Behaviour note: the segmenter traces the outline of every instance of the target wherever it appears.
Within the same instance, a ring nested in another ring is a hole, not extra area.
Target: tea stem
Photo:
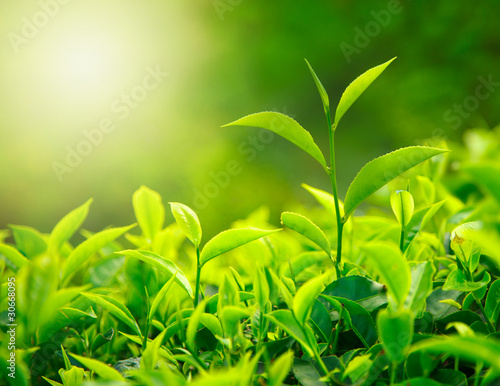
[[[339,271],[340,269],[341,258],[342,250],[342,237],[343,225],[339,202],[337,186],[336,167],[335,163],[334,142],[334,137],[335,125],[332,125],[331,120],[330,113],[328,110],[326,114],[329,132],[330,156],[330,164],[329,173],[334,199],[336,217],[337,227],[337,258],[336,263]]]
[[[201,273],[200,256],[200,252],[199,247],[196,247],[197,263],[196,283],[195,288],[194,307],[195,308],[197,307],[199,299],[200,289],[200,279]]]

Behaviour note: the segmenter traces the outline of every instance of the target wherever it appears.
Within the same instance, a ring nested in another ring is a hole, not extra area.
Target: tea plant
[[[92,205],[91,199],[62,218],[48,235],[26,226],[13,226],[0,233],[1,320],[0,371],[4,384],[108,385],[300,385],[492,385],[500,383],[500,230],[499,221],[500,131],[470,130],[467,145],[449,144],[456,152],[448,153],[447,145],[406,147],[372,160],[363,167],[351,183],[342,202],[337,187],[334,137],[339,121],[365,90],[393,60],[365,72],[346,88],[332,118],[329,97],[309,63],[309,68],[323,102],[330,142],[329,166],[310,134],[289,116],[272,112],[252,114],[227,125],[254,126],[274,131],[311,155],[328,174],[333,194],[304,184],[319,206],[291,208],[280,215],[284,230],[275,226],[264,206],[207,241],[203,239],[202,225],[196,213],[184,204],[171,202],[169,214],[159,193],[143,186],[133,194],[132,202],[137,224],[108,228],[96,233],[81,229]],[[76,246],[71,242],[78,229],[85,240]],[[364,210],[352,214],[365,201]]]

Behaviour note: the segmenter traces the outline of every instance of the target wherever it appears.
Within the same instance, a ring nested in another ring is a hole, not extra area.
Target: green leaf
[[[177,273],[174,273],[161,289],[156,296],[150,308],[148,315],[148,320],[151,321],[162,300],[163,300],[165,296],[168,292],[172,285],[175,280],[176,276]]]
[[[321,229],[310,220],[302,215],[290,212],[283,212],[281,216],[281,221],[283,225],[299,233],[310,240],[326,252],[331,257],[331,247],[329,242],[327,238]]]
[[[414,201],[412,195],[408,192],[403,190],[399,190],[391,193],[390,199],[391,207],[398,221],[403,227],[407,225],[410,221],[413,214],[414,208]]]
[[[450,245],[457,257],[461,261],[457,261],[457,264],[463,263],[468,269],[470,273],[474,272],[478,265],[481,251],[477,244],[473,240],[475,234],[477,234],[481,226],[479,222],[467,222],[460,225],[453,230],[451,234],[451,241]]]
[[[436,270],[432,262],[428,261],[414,265],[416,266],[411,267],[411,285],[409,294],[405,302],[405,306],[413,311],[417,314],[424,310],[426,304],[426,300],[433,290],[433,277]]]
[[[366,269],[372,276],[376,275],[380,276],[382,282],[387,285],[389,300],[394,302],[396,306],[402,306],[404,303],[409,293],[411,284],[411,274],[410,269],[406,261],[402,255],[399,249],[389,244],[382,242],[376,241],[365,245],[360,248],[365,255],[368,263]]]
[[[368,375],[368,372],[374,362],[370,358],[369,354],[365,355],[359,355],[354,358],[348,363],[347,367],[342,376],[342,380],[345,380],[348,376],[352,382],[356,382],[362,377]]]
[[[310,72],[313,78],[321,98],[323,105],[325,113],[325,114],[329,114],[329,98],[327,93],[321,82],[317,76],[315,72],[312,67],[307,60],[308,59],[304,59],[306,62]]]
[[[319,204],[323,206],[327,211],[331,213],[332,217],[336,216],[335,215],[335,204],[333,195],[323,190],[315,188],[304,183],[300,185],[312,194]],[[343,203],[339,201],[341,212],[343,211]]]
[[[104,380],[108,380],[125,381],[125,380],[119,372],[113,368],[102,362],[89,358],[74,354],[70,353],[70,355],[83,365],[93,371],[97,374]]]
[[[261,266],[256,271],[253,284],[253,291],[255,295],[255,298],[262,311],[264,310],[269,299],[270,291],[269,284],[266,278],[266,276]]]
[[[35,229],[30,227],[24,226],[20,226],[8,225],[12,229],[12,233],[18,250],[30,259],[46,251],[47,249],[47,244],[42,235]]]
[[[155,236],[163,227],[165,216],[165,211],[160,194],[155,191],[150,189],[145,186],[141,186],[133,195],[133,206],[136,218],[145,238],[151,242]]]
[[[196,214],[192,209],[187,206],[180,203],[170,202],[171,209],[177,223],[182,231],[186,236],[195,246],[195,247],[199,247],[201,240],[202,236],[202,232],[201,225],[198,218]]]
[[[200,315],[200,320],[203,325],[208,329],[211,331],[214,336],[222,336],[222,327],[218,318],[215,316],[211,314],[208,313],[204,313]]]
[[[370,69],[361,75],[352,82],[346,89],[343,94],[337,107],[335,115],[334,126],[338,126],[338,123],[345,113],[351,106],[368,87],[385,69],[395,58],[394,58],[376,67]]]
[[[141,331],[136,321],[130,312],[127,307],[117,300],[109,296],[85,292],[81,294],[86,297],[107,311],[130,327],[130,328],[140,336],[142,336]]]
[[[153,340],[152,344],[148,345],[146,349],[142,354],[140,365],[140,369],[150,370],[154,370],[159,359],[159,351],[164,339],[167,329],[165,329]]]
[[[302,345],[303,349],[312,357],[314,356],[314,350],[317,350],[317,347],[313,348],[310,344],[308,338],[305,334],[303,329],[294,317],[291,311],[287,310],[278,310],[264,316],[272,321],[275,324],[280,327],[284,330],[298,342]],[[304,328],[308,328],[307,324]]]
[[[201,316],[205,309],[207,301],[206,297],[199,303],[189,319],[188,325],[186,333],[186,345],[189,350],[193,353],[197,354],[197,349],[195,345],[195,340],[196,332],[198,331],[198,327],[200,322]]]
[[[228,305],[222,309],[220,317],[225,335],[225,337],[234,337],[237,333],[239,322],[242,318],[247,318],[250,316],[250,312],[247,309],[237,306]]]
[[[387,183],[408,170],[422,162],[434,156],[449,151],[447,150],[421,146],[412,146],[397,150],[377,158],[367,163],[359,172],[350,185],[347,192],[344,204],[345,211],[344,222],[349,217],[357,206],[372,194],[382,187]]]
[[[449,274],[442,288],[444,291],[453,290],[468,292],[476,291],[481,288],[485,286],[490,282],[491,278],[490,274],[486,270],[482,279],[477,282],[472,282],[467,279],[463,271],[456,268]]]
[[[62,280],[65,281],[79,269],[81,265],[95,253],[108,244],[135,226],[135,223],[134,225],[108,229],[102,231],[95,234],[80,244],[70,253],[63,268],[62,275]]]
[[[378,313],[377,319],[377,323],[379,331],[379,335],[387,355],[391,361],[398,363],[404,360],[408,352],[413,336],[414,319],[412,311],[405,309],[401,310],[396,313],[390,312],[387,308]]]
[[[315,367],[313,363],[299,358],[294,358],[293,365],[293,372],[295,376],[299,381],[301,385],[306,386],[326,386],[327,384],[321,381],[322,375],[319,370]]]
[[[414,213],[409,222],[405,228],[405,236],[404,249],[405,251],[413,240],[418,234],[435,215],[447,200],[443,200],[430,206],[422,209]]]
[[[193,297],[193,293],[192,288],[188,280],[185,275],[174,263],[169,260],[162,257],[155,253],[146,251],[128,250],[122,251],[117,253],[132,257],[138,259],[147,263],[151,265],[169,276],[175,276],[174,280],[183,289],[187,292],[190,297]]]
[[[436,337],[418,342],[412,346],[412,352],[421,351],[433,354],[450,354],[465,360],[469,360],[477,363],[481,362],[485,365],[492,368],[497,374],[500,373],[500,343],[494,339],[488,339],[478,336],[473,337],[465,336],[455,336],[451,337]]]
[[[246,228],[242,229],[232,229],[221,232],[206,243],[201,253],[200,260],[202,266],[212,259],[226,252],[260,238],[281,230],[282,229],[270,230],[263,230],[255,228]]]
[[[68,370],[60,369],[59,374],[65,386],[77,386],[82,385],[84,381],[85,373],[84,369],[83,369],[79,367],[73,366]]]
[[[311,313],[311,309],[315,301],[318,296],[324,289],[325,275],[320,276],[312,279],[303,284],[299,289],[293,299],[293,313],[298,323],[302,325],[308,320]]]
[[[294,356],[293,351],[288,351],[276,359],[275,359],[269,369],[268,375],[268,379],[267,386],[281,386],[290,371],[293,362]]]
[[[495,324],[500,314],[500,279],[496,279],[491,285],[486,298],[485,309],[486,316]]]
[[[58,252],[61,246],[73,236],[73,235],[80,227],[85,220],[88,214],[89,208],[93,200],[89,199],[86,203],[70,212],[59,221],[50,234],[48,242],[48,247],[49,255]]]
[[[245,126],[263,128],[271,131],[281,136],[294,144],[309,154],[321,164],[325,170],[327,170],[326,161],[321,151],[314,141],[310,133],[300,126],[300,124],[293,119],[283,114],[275,112],[260,112],[262,113],[251,114],[231,123],[227,124],[221,127],[234,126]]]
[[[0,254],[2,255],[11,263],[18,269],[22,268],[24,265],[29,264],[29,260],[24,256],[16,249],[6,244],[0,244]]]
[[[337,308],[339,304],[344,308],[343,314],[345,319],[345,312],[347,311],[351,326],[354,332],[365,346],[369,347],[376,343],[378,336],[375,323],[369,312],[356,302],[342,297],[323,295],[320,295],[325,299],[340,312]]]

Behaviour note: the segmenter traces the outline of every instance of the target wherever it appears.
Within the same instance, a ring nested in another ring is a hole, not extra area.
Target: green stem
[[[481,301],[474,292],[471,292],[484,317],[484,318],[486,321],[489,332],[491,333],[495,332],[495,328],[489,319],[481,302]]]
[[[391,362],[390,381],[390,385],[394,385],[395,383],[396,373],[397,367],[397,363],[395,362]]]
[[[337,346],[340,332],[343,313],[344,308],[342,307],[340,310],[339,315],[339,319],[337,323],[335,331],[335,335],[332,348],[332,353],[334,356],[337,348]]]
[[[401,227],[400,245],[400,249],[403,253],[404,251],[404,237],[405,233],[404,230],[404,226]]]
[[[196,283],[195,288],[194,307],[195,309],[197,306],[199,301],[200,287],[201,266],[200,263],[200,252],[199,247],[196,247],[197,263]]]
[[[330,167],[328,171],[332,187],[333,194],[335,207],[338,236],[337,247],[337,266],[339,266],[341,262],[342,244],[342,232],[343,226],[342,217],[340,212],[340,208],[338,195],[337,182],[336,172],[334,138],[335,126],[331,122],[330,112],[327,111],[326,115],[328,126],[329,137],[330,151]]]

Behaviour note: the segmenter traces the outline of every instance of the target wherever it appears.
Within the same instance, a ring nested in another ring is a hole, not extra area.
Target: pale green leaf
[[[300,126],[300,124],[293,119],[283,114],[275,112],[260,112],[262,113],[251,114],[231,123],[225,125],[222,127],[231,126],[245,126],[263,128],[271,131],[283,137],[305,151],[318,161],[326,171],[327,168],[325,159],[321,151],[314,141],[310,133]]]
[[[147,263],[151,265],[169,276],[175,276],[174,280],[178,284],[187,292],[190,297],[193,297],[193,293],[192,288],[188,280],[185,275],[174,263],[167,259],[166,259],[159,255],[152,252],[147,251],[127,250],[122,251],[117,253],[129,256],[138,259]]]
[[[413,214],[414,208],[414,201],[412,195],[408,192],[403,190],[399,190],[391,193],[390,200],[391,207],[398,221],[402,226],[406,226],[410,221]]]
[[[162,300],[163,300],[165,296],[168,292],[172,285],[176,277],[176,271],[165,284],[158,293],[155,298],[152,304],[151,305],[148,316],[148,320],[151,321]]]
[[[125,381],[125,380],[119,372],[112,367],[102,362],[89,358],[74,354],[70,353],[70,355],[83,365],[98,374],[100,378],[104,380],[108,380]]]
[[[62,274],[62,280],[64,281],[67,279],[77,271],[83,263],[102,248],[116,239],[135,226],[135,223],[133,225],[115,228],[107,229],[92,235],[91,237],[84,241],[75,248],[68,257],[65,263]]]
[[[310,72],[313,78],[321,98],[323,105],[325,113],[325,114],[329,114],[329,98],[327,93],[321,82],[317,76],[315,72],[309,62],[305,59],[306,62]]]
[[[192,209],[187,206],[180,203],[170,202],[171,209],[177,223],[182,231],[186,236],[196,247],[199,247],[201,240],[202,236],[202,232],[201,225],[198,218],[196,214]]]
[[[13,247],[6,244],[0,244],[0,254],[2,255],[11,263],[18,269],[22,268],[24,265],[29,264],[29,260],[24,256],[16,249]]]
[[[10,227],[18,250],[30,259],[35,257],[35,256],[39,255],[47,250],[47,244],[42,234],[35,229],[31,227],[25,226],[9,225],[9,229]]]
[[[350,185],[347,192],[344,204],[345,212],[344,221],[349,217],[357,206],[367,198],[390,181],[420,163],[434,156],[449,151],[447,150],[421,146],[413,146],[400,149],[377,158],[366,164],[359,172]]]
[[[312,307],[318,296],[323,290],[325,287],[324,283],[326,278],[325,275],[321,275],[310,280],[303,284],[297,291],[293,299],[293,313],[298,323],[302,325],[307,321],[311,313]]]
[[[290,212],[283,212],[281,216],[281,221],[283,225],[299,233],[310,240],[326,252],[331,257],[331,247],[329,242],[327,238],[321,229],[310,220],[302,215]]]
[[[394,58],[380,65],[370,69],[361,75],[357,78],[347,87],[342,96],[336,110],[334,124],[336,126],[345,113],[351,106],[359,97],[369,86],[385,69],[395,58]]]
[[[231,229],[220,233],[206,243],[201,253],[200,260],[201,265],[203,265],[212,259],[226,252],[260,238],[281,230],[282,229],[270,230],[263,230],[255,228],[245,228],[241,229]]]
[[[309,342],[308,338],[305,334],[302,328],[294,317],[291,311],[287,310],[278,310],[264,316],[272,321],[275,324],[280,327],[284,330],[298,342],[302,345],[303,349],[308,352],[311,357],[314,356],[314,349]]]
[[[367,264],[366,269],[372,276],[380,276],[381,282],[387,285],[389,300],[393,300],[396,306],[402,306],[404,303],[409,293],[411,284],[411,274],[410,269],[400,250],[392,245],[380,241],[376,241],[365,245],[360,248],[365,255]]]
[[[421,351],[433,354],[450,354],[465,360],[482,363],[486,366],[492,368],[497,374],[500,373],[500,343],[494,339],[489,339],[479,336],[455,336],[451,337],[436,337],[418,342],[412,346],[412,352]]]
[[[404,360],[408,351],[413,338],[414,318],[412,311],[405,309],[395,313],[385,309],[378,313],[377,320],[377,327],[378,325],[380,339],[384,347],[386,354],[391,361],[399,363]]]
[[[136,321],[127,307],[117,300],[109,296],[86,292],[81,294],[86,297],[101,307],[126,324],[135,332],[140,336],[142,335],[139,327]]]
[[[141,186],[133,195],[133,207],[137,221],[146,239],[152,242],[155,236],[163,227],[165,216],[165,211],[160,194],[153,190],[152,190],[145,186]]]
[[[56,253],[65,242],[69,240],[80,227],[85,220],[88,214],[89,208],[93,200],[89,199],[86,203],[70,212],[59,221],[50,234],[48,242],[48,247],[49,253]]]

